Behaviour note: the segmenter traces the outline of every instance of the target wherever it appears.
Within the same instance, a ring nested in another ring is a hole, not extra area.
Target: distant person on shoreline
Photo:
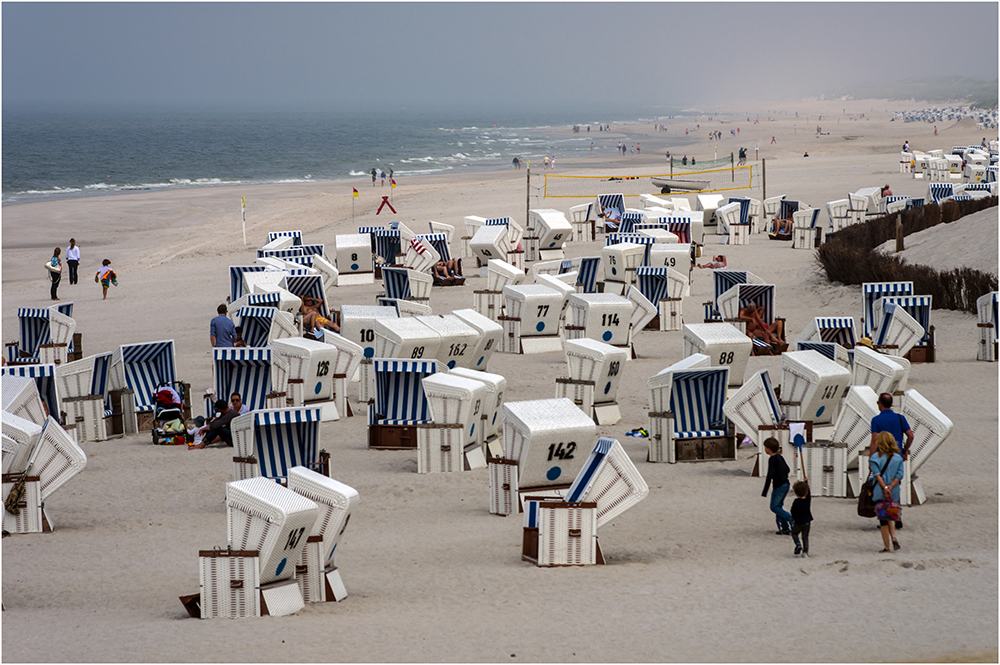
[[[380,173],[381,183],[381,185],[383,188],[386,182],[386,174],[384,170],[383,169]]]
[[[518,157],[514,157],[512,161],[512,165],[515,169],[519,170],[520,168],[520,161]]]
[[[71,238],[65,254],[66,260],[69,267],[69,284],[73,285],[78,283],[78,267],[80,259],[80,250],[76,243],[74,238]]]
[[[60,258],[61,250],[58,246],[53,250],[53,255],[46,266],[49,271],[49,276],[51,281],[50,292],[50,297],[52,301],[58,301],[57,291],[61,278],[61,271],[62,267]]]
[[[377,176],[377,172],[374,166],[371,172],[372,180],[372,184],[374,188],[376,182]]]

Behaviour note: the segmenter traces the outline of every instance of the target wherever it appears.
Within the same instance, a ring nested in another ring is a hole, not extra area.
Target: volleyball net
[[[760,186],[760,168],[754,164],[739,166],[733,165],[729,159],[683,165],[672,161],[670,172],[662,173],[622,176],[561,175],[545,174],[543,192],[544,198],[593,198],[603,194],[620,193],[626,196],[638,196],[642,194],[661,194],[662,186],[653,184],[652,178],[672,179],[697,183],[701,183],[701,188],[691,190],[686,182],[684,187],[670,187],[671,194],[704,193],[748,189]],[[704,168],[714,162],[722,162],[727,165],[722,168]]]

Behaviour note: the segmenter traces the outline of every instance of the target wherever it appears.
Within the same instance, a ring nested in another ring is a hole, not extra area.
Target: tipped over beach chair
[[[863,307],[862,320],[862,337],[872,337],[876,329],[878,316],[875,309],[875,303],[881,298],[889,296],[913,296],[913,281],[904,281],[902,282],[868,282],[862,283],[862,303]]]
[[[234,477],[237,481],[260,476],[273,480],[284,481],[289,469],[295,466],[318,466],[320,462],[319,443],[320,408],[316,407],[298,407],[257,410],[234,418],[231,422],[231,429],[234,446]]]
[[[780,403],[791,420],[811,420],[815,424],[822,424],[834,422],[840,402],[852,382],[852,372],[831,359],[814,350],[803,350],[782,354],[781,395]]]
[[[736,437],[742,435],[751,439],[757,447],[756,461],[751,475],[756,476],[764,472],[767,465],[767,458],[763,444],[768,437],[787,439],[788,427],[767,371],[762,370],[752,375],[745,383],[726,400],[722,410],[735,427]]]
[[[473,379],[442,373],[425,376],[420,382],[430,410],[431,422],[417,427],[417,473],[459,472],[466,468],[484,468],[487,462],[480,443],[477,428],[481,427],[481,411],[487,392],[486,385]]]
[[[657,307],[643,295],[641,291],[635,286],[630,286],[626,293],[626,299],[631,303],[632,307],[629,326],[629,345],[634,353],[634,348],[633,344],[636,333],[637,334],[648,326],[656,327],[654,320],[658,315]]]
[[[875,322],[876,327],[881,328],[882,316],[886,309],[886,305],[890,303],[903,308],[920,326],[924,332],[923,336],[910,349],[908,353],[902,353],[912,362],[935,362],[935,352],[934,327],[931,323],[931,312],[933,301],[933,297],[929,295],[886,295],[879,299],[874,306]],[[881,329],[875,336],[881,335]],[[899,325],[898,320],[895,325]]]
[[[903,357],[881,353],[863,346],[857,346],[854,351],[852,386],[866,385],[878,394],[885,393],[894,393],[905,389],[910,365]]]
[[[913,347],[925,337],[925,328],[900,304],[895,303],[887,298],[883,298],[876,302],[875,308],[877,323],[877,327],[873,333],[872,342],[876,349],[883,350],[890,355],[905,357]],[[929,306],[927,312],[929,319]]]
[[[48,410],[39,391],[39,387],[34,378],[26,375],[18,375],[5,372],[0,377],[0,386],[2,386],[2,409],[5,413],[16,416],[41,426],[48,416]]]
[[[528,213],[528,227],[531,239],[527,233],[523,238],[529,246],[534,245],[534,258],[526,257],[527,260],[553,260],[565,258],[564,245],[566,241],[570,240],[573,232],[573,227],[563,212],[552,209],[530,209]]]
[[[60,398],[57,382],[57,366],[53,364],[32,364],[0,367],[0,374],[4,383],[12,386],[18,386],[16,394],[25,395],[24,411],[21,415],[40,424],[44,422],[47,415],[60,416]],[[35,392],[24,391],[24,379],[28,379],[34,384]],[[8,377],[22,377],[19,386],[17,380],[8,382]],[[40,403],[33,399],[34,394],[39,398]],[[47,414],[39,409],[43,404]],[[4,410],[10,410],[5,405]]]
[[[813,317],[807,324],[798,337],[795,343],[813,341],[834,342],[849,350],[854,348],[857,341],[857,334],[853,317]]]
[[[652,462],[669,462],[707,460],[735,460],[735,442],[728,429],[723,409],[726,398],[729,369],[725,367],[705,367],[705,355],[691,360],[685,359],[663,370],[647,381],[649,429],[650,435],[648,460]]]
[[[682,299],[690,285],[685,273],[670,267],[648,267],[644,266],[637,269],[636,276],[638,289],[646,299],[656,307],[658,319],[654,321],[660,331],[675,330],[680,330],[682,323]]]
[[[288,489],[314,502],[319,510],[306,541],[296,573],[296,577],[305,603],[343,601],[348,595],[335,562],[334,556],[349,522],[358,505],[359,495],[356,489],[305,467],[292,467],[288,474]]]
[[[868,385],[854,385],[849,388],[844,399],[837,417],[831,437],[832,441],[847,444],[847,468],[856,468],[859,453],[869,450],[871,439],[871,421],[879,412],[877,402],[878,396]],[[854,490],[856,496],[857,486]]]

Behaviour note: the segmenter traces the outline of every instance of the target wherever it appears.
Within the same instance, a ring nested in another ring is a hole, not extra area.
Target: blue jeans
[[[789,530],[793,522],[792,516],[783,507],[783,503],[791,486],[787,483],[779,487],[777,486],[773,488],[770,500],[770,509],[775,515],[776,523],[779,531],[785,531]]]

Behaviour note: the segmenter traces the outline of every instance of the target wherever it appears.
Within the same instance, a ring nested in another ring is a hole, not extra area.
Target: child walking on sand
[[[774,513],[779,535],[789,535],[792,521],[792,517],[782,506],[789,490],[789,467],[780,453],[780,444],[774,437],[769,437],[764,442],[764,449],[769,458],[767,474],[762,496],[766,497],[768,489],[773,482],[773,488],[770,501],[770,510]]]
[[[106,300],[108,289],[110,284],[117,286],[117,275],[111,268],[111,263],[110,259],[103,259],[102,266],[95,275],[95,283],[100,282],[103,288],[103,299]]]
[[[792,538],[795,544],[794,555],[809,558],[809,542],[810,524],[812,520],[811,509],[811,495],[807,481],[803,480],[796,483],[791,487],[796,496],[791,506],[790,513],[793,519],[793,525],[791,529]]]

